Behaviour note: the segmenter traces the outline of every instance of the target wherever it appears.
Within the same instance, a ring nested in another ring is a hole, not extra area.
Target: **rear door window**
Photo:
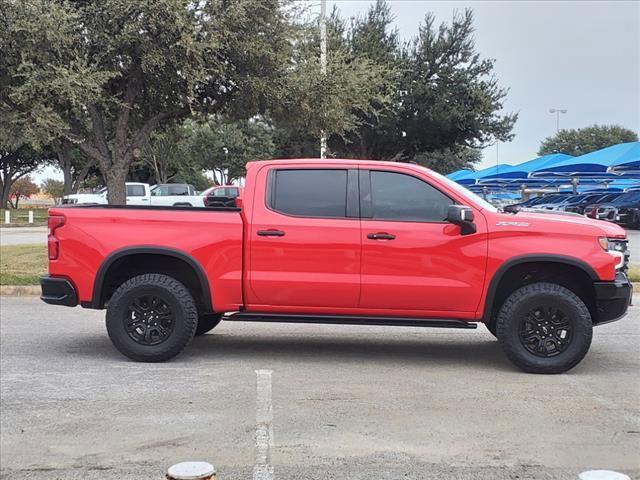
[[[346,217],[347,195],[347,169],[288,169],[286,170],[276,170],[271,173],[270,187],[267,198],[268,206],[275,211],[294,216],[317,217]]]
[[[143,185],[127,185],[126,188],[127,192],[127,196],[131,197],[140,196],[145,196],[145,189]]]
[[[189,195],[189,190],[187,185],[169,185],[168,188],[169,195],[176,196],[185,196]]]

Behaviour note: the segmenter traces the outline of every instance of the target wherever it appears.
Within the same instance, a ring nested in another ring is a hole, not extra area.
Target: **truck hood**
[[[626,233],[624,229],[616,224],[600,220],[597,220],[575,214],[554,213],[550,211],[546,213],[525,212],[521,211],[516,214],[511,214],[503,213],[499,214],[499,222],[516,225],[529,227],[534,231],[544,231],[550,233],[556,231],[565,231],[573,225],[578,230],[585,232],[589,232],[596,236],[605,236],[611,238],[626,238]]]

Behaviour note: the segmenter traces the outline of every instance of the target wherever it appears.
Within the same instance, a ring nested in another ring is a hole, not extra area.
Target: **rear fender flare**
[[[114,262],[124,257],[139,254],[154,254],[173,257],[181,260],[188,264],[194,271],[198,279],[203,295],[203,300],[205,307],[208,311],[213,311],[211,293],[208,278],[203,268],[199,262],[189,254],[179,250],[163,247],[137,246],[135,247],[126,247],[115,251],[111,253],[104,259],[97,272],[94,283],[92,295],[91,308],[98,309],[103,308],[104,302],[102,301],[103,287],[104,280],[110,268]]]

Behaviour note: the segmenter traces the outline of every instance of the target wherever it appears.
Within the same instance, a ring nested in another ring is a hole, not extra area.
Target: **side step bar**
[[[476,329],[478,324],[454,319],[433,319],[398,317],[373,317],[351,316],[327,315],[287,314],[263,313],[255,313],[238,312],[225,315],[222,320],[231,321],[262,322],[295,323],[326,324],[355,325],[392,326],[423,327]]]

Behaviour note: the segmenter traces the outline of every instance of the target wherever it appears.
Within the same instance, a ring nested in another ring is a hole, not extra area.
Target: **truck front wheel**
[[[195,332],[195,336],[199,336],[204,334],[208,332],[214,328],[220,323],[222,318],[222,314],[200,314],[198,320],[198,324]]]
[[[174,278],[160,274],[144,274],[130,279],[122,284],[111,297],[107,308],[106,323],[108,334],[115,347],[124,355],[136,361],[157,362],[168,360],[179,354],[193,338],[198,324],[198,314],[194,299],[187,288]]]
[[[559,285],[550,283],[535,283],[520,288],[511,294],[501,307],[496,324],[497,337],[507,357],[517,366],[526,372],[552,374],[565,372],[578,364],[588,352],[592,337],[592,321],[590,313],[583,301],[571,291]]]

